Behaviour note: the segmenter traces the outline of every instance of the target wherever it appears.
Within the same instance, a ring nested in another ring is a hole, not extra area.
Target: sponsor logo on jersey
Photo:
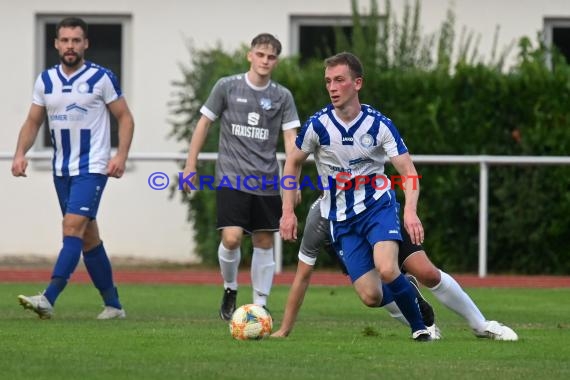
[[[66,111],[69,112],[73,110],[77,110],[75,111],[85,114],[89,113],[88,112],[88,110],[78,105],[76,104],[78,103],[72,103],[66,107]]]
[[[353,159],[349,161],[349,165],[351,166],[356,165],[362,163],[367,163],[372,162],[374,161],[370,158],[364,158],[360,157],[360,158]]]
[[[55,114],[49,115],[49,121],[80,121],[84,120],[85,115],[89,114],[86,108],[79,106],[76,102],[66,106],[67,113],[63,114]]]
[[[255,112],[250,112],[248,115],[248,119],[247,121],[249,125],[253,126],[257,126],[259,123],[260,118],[260,114],[259,114]]]
[[[241,125],[237,124],[232,124],[232,134],[236,136],[251,138],[261,140],[268,140],[269,136],[269,129]]]
[[[246,103],[249,101],[245,98],[239,98],[239,96],[236,100],[236,102],[241,103]]]

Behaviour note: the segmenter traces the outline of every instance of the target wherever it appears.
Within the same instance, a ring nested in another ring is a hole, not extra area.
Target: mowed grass
[[[390,318],[383,309],[368,309],[360,303],[351,287],[311,287],[295,329],[289,338],[241,342],[230,338],[228,326],[216,316],[222,291],[221,286],[153,285],[120,285],[120,294],[128,314],[127,320],[100,321],[93,319],[101,310],[98,294],[91,286],[71,283],[58,301],[54,319],[44,321],[19,306],[16,299],[18,294],[34,294],[40,289],[38,284],[0,284],[0,379],[328,379],[518,379],[570,379],[570,289],[466,289],[487,317],[504,322],[516,330],[521,338],[518,342],[498,342],[475,338],[464,321],[437,302],[428,291],[423,291],[435,307],[444,340],[428,343],[417,343],[411,340],[409,330]],[[269,306],[278,327],[289,287],[275,286],[271,296]],[[238,298],[240,305],[251,301],[251,287],[241,286]]]

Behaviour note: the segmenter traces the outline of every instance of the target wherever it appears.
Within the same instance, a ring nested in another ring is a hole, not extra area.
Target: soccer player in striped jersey
[[[390,120],[378,111],[360,102],[359,92],[363,84],[363,68],[358,58],[350,53],[342,52],[325,60],[325,81],[327,90],[332,103],[313,115],[302,128],[296,140],[296,146],[287,157],[283,174],[284,178],[298,178],[303,163],[313,152],[320,178],[325,182],[324,197],[321,203],[321,215],[330,221],[332,238],[335,248],[346,267],[355,288],[359,294],[367,288],[366,274],[377,269],[382,281],[390,289],[399,308],[410,324],[413,339],[417,341],[430,341],[431,336],[422,320],[415,293],[409,281],[401,274],[398,264],[398,242],[402,240],[399,219],[399,206],[389,180],[384,175],[384,161],[387,156],[403,179],[405,202],[403,216],[405,226],[413,243],[418,244],[424,240],[424,231],[416,212],[419,195],[418,175],[407,149],[398,131]],[[297,220],[294,213],[295,199],[295,186],[284,186],[283,207],[280,229],[282,237],[289,241],[295,240],[297,233]]]
[[[88,25],[81,18],[69,17],[60,21],[56,27],[55,47],[60,57],[60,63],[42,72],[35,82],[32,104],[20,132],[12,165],[12,174],[17,177],[25,177],[28,163],[25,155],[32,146],[44,121],[48,123],[54,151],[52,163],[54,183],[63,217],[63,244],[54,266],[50,282],[44,292],[35,296],[18,296],[19,301],[25,308],[33,310],[43,319],[51,318],[56,300],[65,287],[82,254],[85,265],[93,283],[100,293],[105,306],[98,319],[124,318],[126,314],[119,300],[118,293],[113,281],[112,268],[99,234],[96,215],[108,177],[120,178],[124,173],[134,129],[134,121],[116,77],[110,70],[85,60],[84,54],[89,45],[88,36]],[[117,119],[119,127],[119,142],[116,153],[111,158],[110,129],[110,112]]]
[[[487,320],[473,301],[453,277],[436,267],[429,259],[422,245],[412,243],[405,229],[401,231],[403,240],[400,246],[398,261],[400,267],[429,289],[438,300],[447,307],[465,319],[476,337],[485,338],[502,341],[518,341],[518,336],[511,328],[496,321]],[[333,249],[330,245],[329,221],[320,216],[319,208],[321,197],[314,202],[309,211],[306,218],[304,231],[299,250],[297,270],[289,292],[282,323],[279,329],[272,334],[273,337],[286,337],[291,333],[302,304],[318,254],[323,246],[329,251]],[[391,296],[386,286],[380,283],[376,272],[370,272],[364,275],[370,277],[367,290],[359,295],[363,303],[370,307],[384,307],[392,317],[405,324],[407,323]],[[420,293],[417,284],[413,283],[417,290],[417,296],[424,321],[433,339],[440,339],[441,335],[439,329],[436,325],[433,310]]]
[[[271,74],[277,64],[281,49],[281,42],[272,34],[262,33],[253,38],[247,57],[251,68],[245,73],[233,75],[219,79],[200,111],[202,115],[197,124],[190,142],[184,175],[191,183],[186,182],[182,185],[186,191],[191,191],[196,178],[198,156],[206,140],[209,128],[215,120],[220,119],[219,148],[216,175],[217,228],[221,231],[221,240],[217,253],[223,280],[224,292],[219,313],[222,320],[229,321],[235,308],[238,286],[237,277],[241,256],[240,247],[244,234],[251,234],[253,249],[251,265],[251,277],[254,303],[265,307],[272,285],[275,266],[273,248],[273,234],[278,230],[282,204],[279,189],[279,170],[276,154],[279,137],[282,133],[286,154],[293,149],[297,130],[300,123],[293,97],[288,89],[271,80]],[[242,184],[244,178],[249,180]]]

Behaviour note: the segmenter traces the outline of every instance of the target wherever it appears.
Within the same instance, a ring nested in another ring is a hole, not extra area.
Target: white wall
[[[0,33],[3,42],[0,70],[3,75],[0,103],[2,119],[0,130],[0,153],[13,153],[19,129],[29,107],[33,82],[36,76],[36,14],[72,15],[103,14],[129,14],[132,19],[128,62],[132,65],[125,70],[125,94],[135,117],[136,129],[132,153],[180,152],[186,146],[167,138],[170,128],[167,104],[171,97],[171,82],[181,78],[178,63],[189,62],[186,40],[190,37],[197,48],[211,47],[221,42],[223,48],[230,50],[247,43],[257,33],[267,31],[280,36],[286,55],[290,50],[289,15],[316,15],[321,14],[350,15],[350,0],[290,0],[286,1],[232,0],[191,1],[175,0],[100,0],[96,2],[72,2],[60,0],[22,0],[0,3]],[[103,237],[112,256],[144,258],[186,262],[194,261],[191,227],[186,221],[186,211],[178,199],[169,200],[167,192],[152,191],[147,184],[147,176],[155,170],[175,174],[179,168],[173,163],[130,162],[130,171],[120,180],[110,179],[100,210],[99,219]],[[10,174],[10,160],[0,160],[0,256],[33,254],[54,258],[60,245],[60,215],[50,173],[32,164],[27,178],[13,178]],[[479,52],[490,53],[495,25],[501,24],[500,47],[523,35],[535,36],[546,16],[570,17],[570,0],[477,0],[455,0],[458,31],[464,25],[482,36]],[[425,0],[421,3],[423,32],[434,32],[444,18],[448,5],[447,1]],[[392,0],[392,7],[400,18],[404,1]],[[369,5],[369,1],[360,1],[363,13]],[[379,1],[382,10],[385,3]]]

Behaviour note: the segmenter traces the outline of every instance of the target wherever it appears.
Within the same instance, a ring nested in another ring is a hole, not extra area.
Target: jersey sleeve
[[[109,70],[105,70],[105,75],[103,76],[102,97],[106,105],[118,99],[122,94],[118,79],[113,72]]]
[[[295,143],[297,147],[304,152],[309,154],[314,153],[319,143],[319,136],[316,132],[314,126],[314,118],[312,118],[304,124],[296,138]]]
[[[381,142],[382,146],[386,153],[389,158],[394,157],[409,152],[399,132],[390,119],[382,115],[381,122],[383,132]]]
[[[222,113],[226,105],[225,102],[225,96],[227,89],[228,81],[226,78],[222,78],[217,81],[204,105],[201,107],[200,112],[205,116],[212,121],[215,121]]]
[[[292,95],[290,91],[286,89],[286,93],[283,116],[282,129],[285,130],[296,128],[301,126],[295,103]]]
[[[39,75],[36,80],[34,86],[32,96],[32,103],[41,106],[45,107],[45,100],[44,96],[45,92],[45,84],[41,74]]]

